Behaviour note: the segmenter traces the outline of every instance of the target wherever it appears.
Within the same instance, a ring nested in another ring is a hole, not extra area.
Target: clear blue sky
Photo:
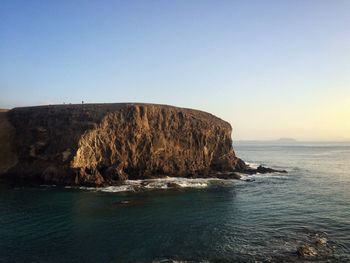
[[[350,1],[346,0],[234,1],[152,1],[94,1],[0,0],[0,107],[7,108],[29,105],[61,103],[102,102],[152,102],[200,109],[211,112],[231,123],[234,129],[234,139],[272,139],[282,137],[292,137],[303,140],[341,140],[350,138]]]

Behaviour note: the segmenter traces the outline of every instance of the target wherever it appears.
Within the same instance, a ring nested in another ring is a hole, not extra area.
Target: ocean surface
[[[310,143],[286,145],[255,144],[234,145],[236,154],[253,165],[262,164],[275,168],[288,170],[288,174],[269,174],[251,176],[256,181],[232,180],[228,181],[199,179],[194,181],[169,178],[165,180],[155,180],[142,187],[143,181],[129,182],[127,186],[101,189],[88,188],[76,189],[47,186],[29,187],[11,187],[2,183],[0,187],[0,262],[170,262],[174,261],[217,262],[350,262],[350,144]],[[296,253],[297,248],[303,245],[311,245],[319,248],[319,256],[314,260],[300,259]],[[169,182],[176,182],[181,188],[170,188]],[[321,239],[323,244],[315,244]]]

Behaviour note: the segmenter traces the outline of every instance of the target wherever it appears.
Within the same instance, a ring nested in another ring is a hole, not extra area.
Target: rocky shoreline
[[[285,172],[264,167],[252,168],[235,155],[232,144],[230,124],[206,112],[164,105],[133,103],[109,104],[55,105],[20,108],[0,112],[0,141],[3,146],[0,152],[0,176],[4,179],[23,182],[96,187],[121,184],[125,180],[147,179],[167,177],[204,178],[239,179],[239,173],[247,174]]]

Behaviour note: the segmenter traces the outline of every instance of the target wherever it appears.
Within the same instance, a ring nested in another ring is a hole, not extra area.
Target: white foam
[[[84,190],[88,191],[105,192],[113,193],[122,192],[133,192],[153,190],[161,190],[179,188],[192,188],[201,189],[211,187],[211,186],[228,187],[238,183],[239,184],[239,180],[233,179],[205,178],[195,178],[169,177],[165,177],[163,178],[152,179],[138,180],[126,180],[123,185],[114,186],[98,187],[88,187],[82,186],[78,187],[70,186],[66,186],[65,188],[70,188]],[[255,179],[280,178],[286,178],[286,175],[277,173],[268,173],[264,174],[256,173],[258,174],[249,175],[241,173],[237,173],[241,176],[240,181],[255,181]]]
[[[136,190],[132,187],[134,186],[128,185],[123,185],[121,186],[110,186],[101,188],[101,191],[104,192],[121,192],[134,191]]]
[[[241,176],[240,180],[247,181],[247,180],[260,178],[264,179],[273,178],[280,179],[284,179],[288,176],[285,174],[279,173],[275,173],[276,172],[272,173],[262,173],[264,174],[258,173],[250,175],[239,174],[241,175]]]
[[[249,167],[253,169],[257,169],[261,164],[252,162],[249,162],[245,161],[245,162]]]
[[[172,177],[165,177],[163,178],[152,179],[138,180],[126,180],[123,185],[116,186],[98,187],[76,187],[68,186],[65,188],[74,188],[83,190],[114,193],[117,192],[131,192],[153,190],[159,189],[190,188],[195,188],[200,189],[209,187],[214,186],[221,186],[219,187],[231,186],[239,182],[235,179],[230,179],[208,178],[198,178],[190,179],[192,178]],[[242,181],[254,180],[257,178],[266,178],[270,177],[277,178],[285,178],[285,175],[279,175],[275,173],[260,174],[248,175],[239,173]]]
[[[93,191],[108,192],[120,192],[137,191],[157,189],[187,188],[206,188],[213,185],[228,186],[233,185],[236,180],[221,179],[215,178],[194,178],[196,179],[173,177],[167,177],[163,178],[152,179],[140,180],[126,180],[123,185],[118,186],[96,187],[76,187],[68,186],[65,188],[75,188],[83,190]]]

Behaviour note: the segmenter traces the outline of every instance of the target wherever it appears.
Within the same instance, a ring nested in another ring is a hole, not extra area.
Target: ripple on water
[[[350,213],[348,208],[350,201],[350,172],[349,153],[343,149],[306,147],[289,147],[249,146],[249,148],[237,148],[237,155],[251,160],[257,164],[263,163],[282,166],[290,172],[284,175],[253,175],[255,181],[249,182],[242,180],[194,179],[168,178],[144,181],[129,181],[123,186],[102,188],[64,189],[52,187],[14,189],[9,187],[0,189],[0,262],[202,262],[350,262]],[[301,248],[305,248],[303,253],[317,251],[318,257],[302,258]],[[316,154],[330,150],[332,154]]]

